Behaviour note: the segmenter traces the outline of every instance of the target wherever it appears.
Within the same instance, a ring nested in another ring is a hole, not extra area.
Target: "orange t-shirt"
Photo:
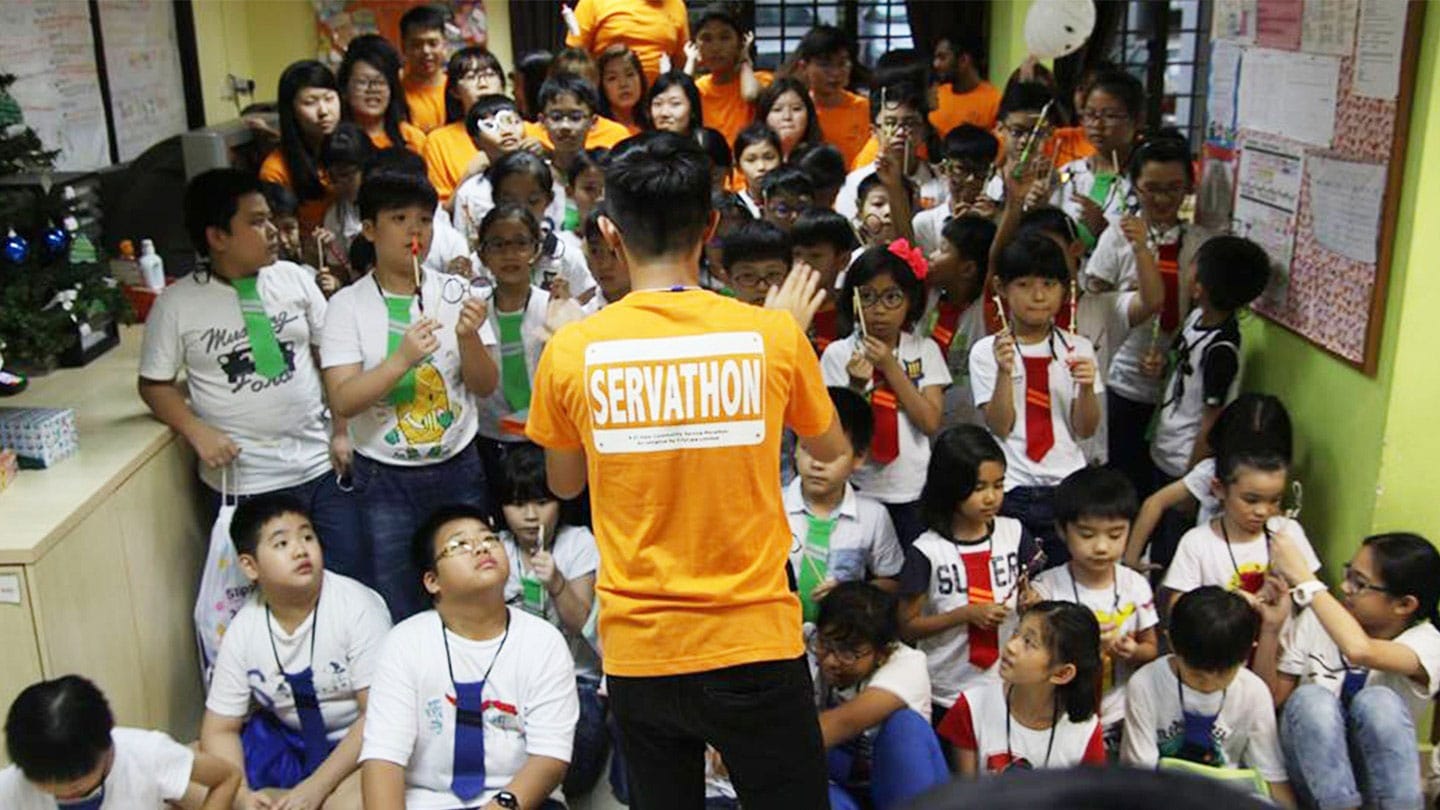
[[[463,121],[458,121],[441,127],[429,133],[426,138],[422,154],[427,166],[427,173],[442,202],[447,201],[453,194],[470,162],[479,151],[467,131]]]
[[[744,101],[741,95],[739,77],[726,84],[717,84],[711,75],[705,75],[695,81],[701,100],[704,126],[718,130],[725,136],[727,142],[732,144],[739,131],[754,120],[756,110],[754,103]],[[773,73],[766,71],[757,71],[755,75],[760,88],[768,87],[773,81]]]
[[[879,156],[879,140],[872,135],[866,142],[856,159],[856,168],[872,165]],[[914,156],[921,160],[929,160],[928,147],[922,142],[916,148]]]
[[[611,148],[632,135],[630,129],[623,125],[606,117],[597,115],[595,122],[587,134],[584,149]],[[539,130],[536,137],[546,149],[553,149],[553,143],[543,125],[537,125]]]
[[[1043,150],[1045,154],[1051,157],[1053,166],[1058,169],[1075,160],[1082,159],[1096,154],[1096,150],[1086,137],[1083,127],[1066,127],[1055,130],[1047,141]]]
[[[419,128],[423,134],[443,126],[446,122],[445,99],[445,82],[431,86],[413,85],[407,82],[402,82],[410,116],[410,123]]]
[[[317,169],[324,192],[323,197],[307,200],[301,200],[296,217],[305,229],[312,229],[322,224],[325,213],[334,198],[327,175],[322,167]],[[259,179],[266,182],[272,182],[283,186],[298,194],[281,151],[277,149],[271,152],[263,162],[259,171]]]
[[[639,56],[648,86],[653,84],[659,72],[661,54],[670,54],[672,68],[678,70],[685,66],[684,45],[690,38],[688,15],[684,0],[580,0],[573,8],[580,30],[579,35],[567,35],[566,46],[584,49],[596,58],[608,47],[615,44],[625,44]]]
[[[418,154],[422,153],[426,138],[425,133],[409,122],[401,121],[399,126],[402,138],[405,142],[405,147]],[[388,134],[382,130],[379,134],[368,136],[374,149],[379,150],[391,148],[393,144]]]
[[[865,164],[856,160],[871,136],[870,104],[868,98],[843,90],[842,104],[832,107],[825,107],[816,102],[815,107],[824,139],[839,150],[849,170],[853,171]]]
[[[970,124],[991,131],[996,125],[1002,93],[992,85],[982,81],[977,87],[965,93],[957,94],[949,83],[938,86],[938,107],[929,114],[929,121],[939,137],[943,139],[951,130],[963,124]]]
[[[793,659],[803,653],[799,604],[785,574],[791,539],[778,484],[781,433],[787,424],[803,437],[825,432],[835,415],[812,348],[788,313],[759,309],[705,290],[634,292],[580,322],[565,327],[548,342],[536,371],[527,427],[527,437],[547,448],[584,451],[601,564],[598,579],[601,636],[607,674],[634,677],[686,674],[763,661]]]

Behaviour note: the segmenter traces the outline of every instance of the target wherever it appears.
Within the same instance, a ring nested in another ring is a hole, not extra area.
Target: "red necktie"
[[[1071,308],[1063,305],[1054,317],[1054,323],[1055,327],[1063,331],[1071,331],[1070,316]]]
[[[871,404],[874,421],[874,433],[870,450],[870,458],[883,465],[894,461],[898,456],[898,401],[894,392],[884,380],[883,376],[877,371],[874,376],[874,387],[871,394]]]
[[[827,310],[817,311],[812,319],[811,330],[811,339],[817,355],[821,355],[825,350],[837,337],[838,323],[838,309],[833,307]]]
[[[993,604],[995,600],[991,582],[990,567],[991,553],[987,551],[959,555],[966,573],[968,599],[971,604]],[[981,670],[990,668],[999,657],[998,628],[985,628],[972,624],[969,628],[969,662]]]
[[[943,356],[948,356],[956,331],[960,317],[965,309],[942,299],[938,304],[937,320],[929,336],[937,342]]]
[[[1160,245],[1158,249],[1158,268],[1164,288],[1164,301],[1160,315],[1160,326],[1164,332],[1172,332],[1180,325],[1179,298],[1179,265],[1180,241],[1171,244]]]
[[[1050,357],[1023,357],[1026,383],[1025,400],[1026,454],[1033,461],[1040,462],[1054,445],[1054,436],[1048,380],[1048,367],[1051,361]]]

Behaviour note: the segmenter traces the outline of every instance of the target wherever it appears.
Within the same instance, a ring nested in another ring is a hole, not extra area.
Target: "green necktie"
[[[1110,194],[1112,189],[1118,178],[1118,174],[1108,173],[1095,175],[1094,183],[1088,196],[1103,207]],[[1097,238],[1083,222],[1077,222],[1077,227],[1078,234],[1088,250],[1093,248],[1097,242]]]
[[[501,357],[501,376],[502,390],[506,401],[512,410],[519,411],[528,409],[531,399],[531,391],[522,338],[522,324],[525,312],[506,313],[496,312],[499,325]]]
[[[387,312],[387,356],[392,355],[399,351],[406,331],[410,324],[412,296],[394,296],[383,294]],[[388,394],[388,401],[393,405],[403,405],[414,401],[416,387],[414,367],[409,368]]]
[[[523,564],[520,579],[522,587],[524,608],[527,612],[543,618],[545,614],[544,590],[543,585],[532,573],[524,569]]]
[[[257,288],[258,276],[250,276],[231,280],[238,296],[240,308],[250,347],[256,373],[268,380],[272,380],[287,372],[287,366]]]
[[[798,586],[802,607],[803,621],[814,622],[818,615],[818,606],[811,598],[811,592],[826,580],[828,571],[828,558],[830,546],[830,538],[839,517],[821,518],[806,514],[807,530],[798,576]]]

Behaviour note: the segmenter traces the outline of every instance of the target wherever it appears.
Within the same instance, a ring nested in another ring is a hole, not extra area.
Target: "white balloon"
[[[1029,8],[1024,28],[1025,40],[1031,55],[1040,59],[1053,59],[1070,54],[1082,47],[1092,32],[1096,21],[1096,11],[1093,0],[1034,0]]]

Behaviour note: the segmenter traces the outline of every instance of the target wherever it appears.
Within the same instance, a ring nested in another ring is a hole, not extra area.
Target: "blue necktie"
[[[81,799],[56,802],[58,808],[65,810],[100,810],[105,798],[103,781],[99,788],[91,795]]]
[[[454,794],[463,801],[468,802],[483,792],[486,786],[486,777],[483,708],[483,695],[485,680],[468,683],[454,683],[456,694],[456,707],[454,749],[451,788]]]
[[[301,734],[304,744],[304,770],[307,775],[313,774],[329,755],[330,749],[324,720],[322,715],[314,682],[312,669],[308,667],[299,673],[282,673],[291,690],[301,726]]]
[[[1365,686],[1368,675],[1368,669],[1347,669],[1342,683],[1341,696],[1342,705],[1348,708],[1356,693]]]

